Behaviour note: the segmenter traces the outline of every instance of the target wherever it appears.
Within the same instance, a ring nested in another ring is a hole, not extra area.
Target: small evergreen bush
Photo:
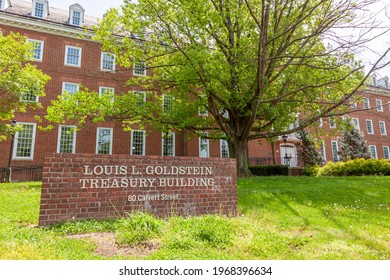
[[[390,175],[390,160],[386,159],[357,159],[353,160],[349,160],[345,162],[340,162],[336,163],[330,162],[324,166],[319,169],[317,176],[354,176],[377,175]]]
[[[251,172],[254,176],[287,176],[288,174],[288,166],[284,165],[261,165],[257,166],[253,166],[249,167],[249,168]]]

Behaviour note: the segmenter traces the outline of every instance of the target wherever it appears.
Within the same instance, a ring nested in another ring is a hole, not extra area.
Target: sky
[[[68,10],[70,6],[76,3],[80,4],[85,10],[85,14],[88,15],[97,17],[102,18],[103,14],[107,11],[106,10],[112,7],[117,8],[121,7],[120,6],[123,2],[123,0],[106,0],[102,1],[92,0],[49,0],[49,6],[51,6],[57,8]]]

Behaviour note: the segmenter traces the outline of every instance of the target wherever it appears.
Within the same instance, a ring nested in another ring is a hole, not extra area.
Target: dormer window
[[[69,14],[69,24],[76,26],[81,26],[84,21],[84,11],[85,11],[79,4],[75,4],[71,6],[70,5]]]
[[[33,0],[33,3],[32,16],[39,18],[45,19],[47,17],[48,13],[48,1],[46,0]]]

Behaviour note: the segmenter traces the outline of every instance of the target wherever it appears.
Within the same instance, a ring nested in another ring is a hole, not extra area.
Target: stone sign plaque
[[[160,217],[172,215],[180,215],[189,216],[214,213],[232,215],[237,214],[237,190],[236,163],[234,159],[183,157],[138,156],[116,155],[70,154],[54,154],[46,158],[43,173],[39,226],[46,226],[57,222],[88,219],[105,219],[123,217],[134,211],[145,211]]]

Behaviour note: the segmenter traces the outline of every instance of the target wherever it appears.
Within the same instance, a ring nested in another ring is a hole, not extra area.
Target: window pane
[[[73,65],[78,66],[80,65],[81,49],[72,47],[67,47],[66,54],[66,64],[69,65]]]
[[[110,129],[98,128],[97,143],[97,154],[111,154],[112,148],[112,129]]]
[[[385,146],[386,147],[383,147],[384,158],[387,159],[389,159],[390,158],[389,147]]]
[[[174,156],[174,148],[175,150],[174,143],[174,133],[170,132],[172,133],[163,133],[163,139],[162,137],[163,145],[163,152],[162,150],[163,156]]]
[[[205,138],[201,137],[200,138],[199,142],[200,140],[199,155],[201,157],[209,157],[209,140]]]
[[[43,3],[36,3],[35,10],[35,17],[43,18],[44,11],[44,7]]]
[[[338,162],[339,160],[338,149],[338,145],[336,141],[332,141],[332,152],[333,160],[334,162]]]
[[[138,63],[134,63],[134,68],[133,73],[136,75],[142,75],[142,76],[146,75],[146,66],[145,62],[136,62]]]
[[[221,143],[221,157],[224,158],[229,158],[229,149],[227,140],[223,140],[222,138]]]
[[[23,130],[18,132],[16,136],[16,157],[21,158],[32,158],[32,152],[34,133],[34,125],[26,124],[22,124]]]
[[[377,158],[376,146],[375,145],[371,145],[369,146],[371,155],[372,158]]]
[[[111,70],[111,71],[115,70],[115,56],[113,54],[107,53],[102,53],[102,56],[101,69],[106,70]]]
[[[59,153],[74,153],[75,136],[75,132],[73,127],[60,127],[60,131],[59,148]]]
[[[81,13],[78,11],[73,11],[73,19],[72,24],[75,25],[80,26],[81,24]]]
[[[164,112],[168,112],[172,110],[173,104],[173,97],[169,95],[164,95],[163,98],[163,110]]]
[[[64,83],[63,90],[64,91],[69,93],[72,94],[76,93],[79,89],[79,85],[78,84],[68,83]]]
[[[143,131],[132,131],[132,155],[144,155],[144,150],[145,142],[144,144],[145,136],[145,132]]]

